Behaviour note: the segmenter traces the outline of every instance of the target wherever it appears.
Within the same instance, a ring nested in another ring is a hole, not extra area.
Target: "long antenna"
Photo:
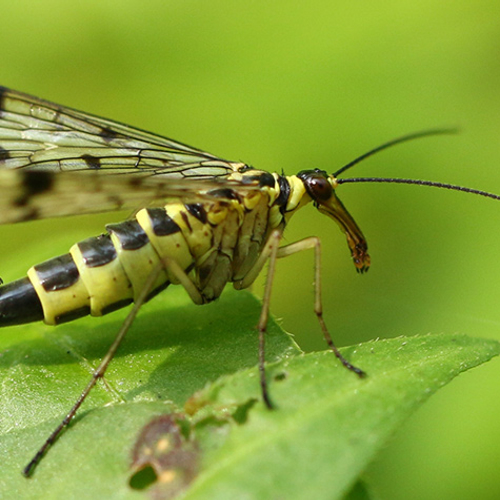
[[[497,200],[500,200],[500,196],[489,192],[445,183],[421,180],[410,179],[390,178],[365,177],[363,178],[357,178],[337,179],[337,184],[352,183],[387,183],[408,184],[426,186],[441,188],[475,194]]]
[[[336,177],[355,165],[367,158],[381,151],[401,143],[424,137],[440,135],[449,135],[458,133],[458,128],[443,128],[439,129],[429,129],[413,133],[394,139],[379,146],[358,157],[339,169],[332,175]]]

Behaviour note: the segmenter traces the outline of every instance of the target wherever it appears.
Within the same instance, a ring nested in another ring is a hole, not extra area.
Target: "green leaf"
[[[181,411],[188,397],[190,409],[198,410],[192,418],[193,435],[201,449],[200,473],[185,494],[186,498],[266,498],[278,496],[286,498],[339,498],[346,494],[390,434],[426,398],[460,372],[484,362],[499,352],[498,343],[459,336],[433,336],[372,342],[342,351],[347,357],[370,374],[363,381],[343,368],[329,351],[302,356],[292,340],[271,321],[267,340],[268,378],[275,411],[266,410],[261,402],[257,369],[257,336],[255,328],[261,305],[248,293],[225,293],[220,303],[197,308],[183,294],[168,290],[145,307],[109,368],[105,383],[95,389],[74,422],[44,458],[31,480],[21,477],[21,470],[75,400],[117,332],[123,312],[99,319],[86,319],[56,328],[34,325],[5,329],[0,339],[0,374],[2,382],[0,397],[0,492],[5,496],[20,498],[148,498],[151,491],[130,488],[130,454],[141,428],[157,414]]]
[[[432,394],[460,373],[484,362],[499,354],[500,344],[496,341],[471,338],[463,335],[429,335],[427,336],[373,341],[343,350],[344,355],[369,373],[367,378],[359,379],[340,365],[329,351],[299,356],[276,364],[268,369],[268,378],[274,381],[270,388],[278,410],[269,412],[259,403],[249,412],[246,424],[235,426],[223,446],[207,455],[206,468],[186,496],[189,500],[201,498],[268,498],[271,490],[283,498],[343,498],[383,444],[396,428]],[[247,371],[219,381],[197,397],[218,408],[229,407],[242,402],[242,394],[255,398],[259,397],[254,371]]]
[[[187,398],[217,378],[256,365],[258,357],[258,338],[256,329],[260,308],[258,301],[248,292],[228,292],[218,303],[196,308],[182,290],[173,287],[145,305],[106,373],[106,384],[98,384],[80,410],[74,423],[42,461],[33,478],[28,481],[21,476],[22,469],[74,403],[115,336],[126,311],[121,311],[102,318],[86,318],[54,328],[38,323],[0,330],[0,458],[0,492],[15,492],[18,497],[30,497],[36,493],[42,498],[59,498],[63,491],[68,499],[72,493],[82,499],[81,482],[86,473],[100,479],[86,490],[91,498],[131,494],[127,484],[130,451],[136,435],[152,416],[181,408]],[[266,358],[271,361],[277,361],[300,352],[294,341],[271,321],[267,343]]]

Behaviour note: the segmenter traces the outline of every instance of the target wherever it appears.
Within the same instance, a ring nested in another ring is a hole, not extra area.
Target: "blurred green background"
[[[20,0],[2,4],[0,83],[54,101],[151,130],[233,160],[242,160],[258,168],[294,173],[305,168],[321,167],[331,172],[367,150],[406,132],[456,124],[463,130],[459,136],[431,138],[394,148],[359,165],[349,176],[375,175],[418,178],[445,181],[500,193],[500,3],[492,0],[419,1],[279,1],[201,0],[166,1],[94,0],[83,2]],[[459,332],[500,339],[500,266],[500,203],[458,193],[407,186],[345,185],[338,193],[367,236],[372,256],[372,270],[362,277],[355,273],[343,237],[334,224],[311,208],[294,217],[286,234],[289,242],[311,235],[321,235],[324,246],[324,314],[340,346],[375,338],[436,332]],[[500,499],[500,364],[498,360],[463,376],[444,389],[408,422],[365,474],[367,479],[381,499]],[[65,251],[74,241],[101,232],[104,223],[117,218],[109,215],[0,227],[0,274],[6,281],[19,277],[10,265],[26,247],[39,247],[39,261]],[[312,311],[312,253],[281,261],[271,308],[305,350],[325,348]],[[254,289],[262,293],[262,279]]]

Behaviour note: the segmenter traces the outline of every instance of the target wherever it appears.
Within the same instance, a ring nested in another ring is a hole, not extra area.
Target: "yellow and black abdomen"
[[[0,327],[42,320],[49,325],[55,325],[87,315],[100,316],[125,306],[136,299],[153,269],[159,264],[161,255],[171,257],[187,272],[194,263],[187,241],[180,227],[169,214],[168,208],[153,208],[140,210],[135,219],[106,226],[107,233],[75,244],[68,253],[32,267],[28,272],[29,276],[0,287]],[[169,275],[168,271],[162,271],[154,285],[151,297],[165,288],[171,281],[175,282],[175,277]]]

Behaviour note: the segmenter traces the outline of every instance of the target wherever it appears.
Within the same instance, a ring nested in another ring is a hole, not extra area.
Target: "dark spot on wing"
[[[124,202],[123,201],[119,196],[115,195],[109,195],[107,198],[110,203],[114,205],[115,205],[116,210],[120,210],[123,206]]]
[[[195,203],[193,204],[185,204],[185,207],[190,214],[201,222],[201,223],[206,224],[207,222],[207,214],[205,209],[201,203]]]
[[[52,188],[54,181],[54,176],[52,172],[36,171],[20,171],[21,179],[21,186],[24,192],[14,200],[14,204],[19,207],[27,205],[31,197],[35,196],[50,190]]]
[[[0,148],[0,161],[7,160],[9,157],[10,159],[10,152],[7,150],[1,147]]]
[[[34,195],[42,193],[48,190],[52,187],[54,181],[54,177],[53,173],[49,172],[39,171],[24,171],[23,176],[22,185],[29,195]]]
[[[27,213],[23,213],[17,220],[17,222],[23,222],[32,221],[40,218],[40,214],[39,209],[35,207],[31,207]]]
[[[23,207],[27,206],[29,201],[29,197],[24,194],[19,196],[13,200],[13,205],[17,207]],[[32,214],[28,213],[22,215],[20,221],[26,221],[31,220],[31,215]]]
[[[85,162],[90,169],[101,169],[100,158],[87,154],[85,154],[80,157],[85,161]]]
[[[217,198],[234,199],[240,199],[240,198],[235,191],[229,188],[220,188],[218,189],[214,189],[207,192],[207,194],[211,197]]]
[[[103,127],[102,126],[101,131],[98,135],[107,142],[109,142],[117,138],[119,134],[114,130],[108,127]]]
[[[129,183],[130,187],[134,188],[135,187],[139,187],[141,186],[143,182],[143,178],[141,177],[137,177],[131,176],[129,179]]]
[[[51,121],[53,121],[55,123],[61,124],[61,109],[58,105],[57,107],[49,108],[43,108],[47,111],[50,111],[54,113],[52,118]]]

